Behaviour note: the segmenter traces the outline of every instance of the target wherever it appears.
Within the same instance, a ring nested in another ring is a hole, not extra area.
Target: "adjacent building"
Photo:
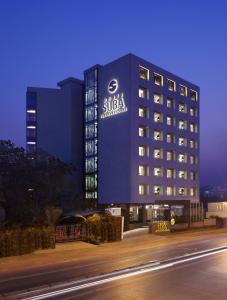
[[[27,95],[27,146],[29,151],[40,147],[66,161],[74,160],[78,165],[81,173],[77,180],[84,178],[84,197],[88,200],[94,200],[102,207],[120,207],[129,213],[131,222],[147,221],[165,218],[169,215],[188,218],[190,203],[198,203],[199,197],[199,87],[132,54],[128,54],[106,65],[95,65],[84,72],[84,81],[70,78],[59,83],[60,89],[55,90],[28,88]],[[70,89],[74,89],[74,93],[69,93]]]

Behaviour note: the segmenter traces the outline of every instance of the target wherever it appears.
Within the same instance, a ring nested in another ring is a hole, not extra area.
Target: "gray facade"
[[[82,164],[83,160],[83,152],[82,148],[83,134],[83,115],[82,111],[83,103],[83,82],[73,78],[69,78],[58,83],[59,88],[55,89],[31,87],[27,87],[27,111],[26,128],[27,132],[26,136],[27,150],[29,152],[33,152],[37,149],[41,149],[67,163],[72,163],[76,166],[75,179],[75,185],[77,194],[81,195],[83,192],[83,168]]]

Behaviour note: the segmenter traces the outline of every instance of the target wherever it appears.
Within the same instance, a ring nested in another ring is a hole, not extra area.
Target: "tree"
[[[59,207],[65,196],[66,190],[68,180],[74,169],[72,165],[65,163],[41,150],[38,150],[34,157],[27,155],[24,149],[16,147],[11,141],[0,141],[0,172],[1,180],[0,191],[4,200],[3,204],[6,214],[7,225],[28,226],[36,224],[42,225],[46,223],[50,220],[50,208]]]

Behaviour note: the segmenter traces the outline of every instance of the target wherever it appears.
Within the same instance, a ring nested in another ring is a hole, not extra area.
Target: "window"
[[[30,138],[35,138],[36,136],[36,127],[34,126],[27,126],[27,137]]]
[[[191,107],[190,110],[190,116],[197,116],[197,112],[196,108]]]
[[[186,194],[186,189],[184,187],[180,187],[178,190],[178,194],[181,196],[185,196]]]
[[[194,133],[197,132],[197,128],[196,124],[192,123],[190,125],[190,131]]]
[[[179,123],[178,128],[181,130],[186,130],[187,128],[187,122],[184,120],[179,120]]]
[[[174,143],[174,135],[171,133],[167,133],[166,138],[167,143]]]
[[[148,195],[148,185],[144,184],[139,184],[138,191],[140,196],[141,195]]]
[[[160,131],[155,130],[154,133],[154,140],[159,141],[163,140],[162,139],[162,132]]]
[[[166,177],[169,178],[174,178],[174,169],[168,168],[166,172]]]
[[[186,98],[187,94],[187,87],[183,85],[180,85],[179,87],[180,91],[180,95],[183,96],[185,96]]]
[[[183,137],[179,137],[178,144],[180,146],[187,146],[187,139]]]
[[[148,176],[149,174],[149,169],[147,165],[139,165],[138,172],[139,176]]]
[[[170,98],[167,98],[167,107],[170,108],[174,108],[174,99]]]
[[[190,188],[190,195],[191,197],[195,197],[196,195],[196,188],[192,187],[194,188]]]
[[[167,186],[166,189],[166,194],[167,196],[171,196],[174,195],[174,187],[172,186]]]
[[[138,94],[140,98],[147,99],[149,98],[149,93],[148,89],[147,89],[143,87],[139,87]]]
[[[154,122],[162,122],[162,114],[159,112],[155,112],[154,115]]]
[[[86,107],[85,114],[85,121],[88,122],[93,121],[97,119],[97,105],[93,105],[95,106]]]
[[[172,151],[167,151],[167,161],[175,160],[174,159],[174,152]]]
[[[140,137],[148,137],[148,127],[144,126],[139,126],[139,128],[138,132]]]
[[[195,91],[194,90],[190,90],[190,96],[191,100],[196,101],[198,100],[198,93]]]
[[[172,126],[174,125],[174,118],[171,116],[167,116],[167,125]]]
[[[196,164],[196,157],[194,155],[190,155],[190,164]]]
[[[34,122],[36,121],[36,110],[28,110],[27,113],[27,121]]]
[[[183,170],[180,170],[178,173],[178,177],[181,179],[187,179],[187,172]]]
[[[140,66],[139,67],[139,78],[146,80],[149,80],[149,70],[147,68]]]
[[[153,96],[154,103],[159,104],[163,104],[163,95],[158,93],[154,93]]]
[[[187,109],[186,104],[182,103],[179,103],[179,112],[181,112],[186,113],[187,111]]]
[[[196,180],[197,176],[195,175],[197,175],[196,172],[192,171],[190,171],[190,180]]]
[[[162,149],[154,149],[154,158],[157,159],[162,159],[163,155],[163,153]]]
[[[193,138],[191,141],[190,139],[189,145],[190,143],[190,148],[196,148],[196,142]]]
[[[93,138],[97,137],[97,123],[92,123],[94,124],[87,124],[85,128],[85,135],[86,139]]]
[[[163,76],[157,73],[154,73],[154,83],[159,86],[163,86]]]
[[[167,78],[168,90],[174,92],[176,91],[176,82],[172,80],[168,79]]]
[[[90,140],[86,141],[85,145],[86,155],[87,156],[96,155],[97,153],[97,139],[92,139],[94,140]]]
[[[149,118],[149,111],[147,107],[141,107],[140,105],[138,112],[139,117],[148,118]]]
[[[178,156],[178,161],[181,163],[186,163],[187,161],[187,155],[185,154],[180,153]]]
[[[148,156],[149,154],[149,148],[146,146],[139,146],[138,150],[139,152],[139,156],[144,157],[144,156]]]
[[[155,195],[161,195],[161,190],[162,192],[161,186],[157,185],[155,185],[153,191]]]
[[[162,171],[161,167],[155,167],[154,170],[154,176],[161,177],[162,175]]]

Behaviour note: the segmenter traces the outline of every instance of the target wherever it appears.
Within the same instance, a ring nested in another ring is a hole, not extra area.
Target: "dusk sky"
[[[7,0],[0,0],[0,139],[10,139],[17,145],[25,146],[25,95],[27,86],[56,87],[57,82],[69,76],[83,79],[83,70],[97,63],[105,64],[121,56],[131,52],[200,86],[201,92],[201,185],[207,184],[227,186],[227,1],[222,0],[212,1],[193,0],[187,1],[155,1],[151,0],[129,1],[91,1],[47,0],[43,1]]]

